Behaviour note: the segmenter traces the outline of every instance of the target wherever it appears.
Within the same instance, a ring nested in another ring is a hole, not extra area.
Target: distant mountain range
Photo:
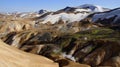
[[[119,19],[120,21],[120,8],[114,9],[105,8],[97,5],[87,4],[83,4],[85,5],[81,5],[76,7],[66,7],[57,11],[49,11],[42,9],[37,12],[30,12],[18,13],[20,12],[12,13],[8,13],[4,14],[6,13],[2,14],[1,12],[1,17],[3,14],[3,16],[7,14],[8,15],[12,15],[16,17],[27,18],[32,17],[32,18],[36,17],[39,19],[37,20],[39,23],[43,23],[44,24],[50,22],[51,24],[60,23],[58,22],[62,20],[64,23],[70,23],[78,21],[78,22],[86,18],[88,18],[89,15],[91,19],[91,22],[103,24],[120,24]]]
[[[60,22],[58,21],[61,20],[65,22],[63,23],[69,23],[77,21],[80,21],[86,18],[88,18],[89,15],[92,15],[91,18],[92,21],[90,22],[105,24],[120,24],[119,19],[120,21],[120,8],[112,9],[106,8],[96,5],[89,4],[85,4],[77,7],[67,7],[63,9],[61,9],[55,12],[52,12],[46,13],[41,16],[40,15],[39,21],[40,19],[40,23],[44,23],[51,22],[52,24]]]
[[[104,8],[100,6],[96,5],[87,4],[83,5],[76,7],[67,7],[63,9],[57,10],[59,11],[47,13],[40,17],[41,23],[45,23],[50,22],[53,24],[59,22],[59,20],[63,20],[65,24],[67,21],[68,23],[78,21],[80,21],[85,18],[89,15],[93,13],[100,12],[108,11],[111,9]]]

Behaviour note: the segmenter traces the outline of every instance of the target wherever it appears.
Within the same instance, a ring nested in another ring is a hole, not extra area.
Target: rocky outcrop
[[[120,45],[120,44],[119,44],[112,42],[101,42],[103,43],[95,42],[101,45],[102,45],[104,46],[97,48],[99,49],[94,50],[94,51],[84,58],[83,63],[86,63],[90,65],[94,66],[98,65],[103,62],[104,64],[104,60],[105,61],[117,55],[119,55],[120,51],[119,53],[120,47],[119,49]]]
[[[120,56],[114,56],[116,57],[111,57],[113,58],[109,59],[100,65],[102,66],[106,66],[119,67],[120,65]]]

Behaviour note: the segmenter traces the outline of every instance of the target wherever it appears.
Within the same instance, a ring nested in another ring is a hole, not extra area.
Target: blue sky
[[[94,4],[109,8],[115,8],[120,7],[120,0],[0,0],[0,12],[12,12],[16,11],[25,12],[33,11],[37,11],[41,9],[52,10],[53,11],[64,8],[64,7],[69,6],[78,6],[84,4]]]

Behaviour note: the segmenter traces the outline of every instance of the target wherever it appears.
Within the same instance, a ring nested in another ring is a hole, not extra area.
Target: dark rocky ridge
[[[24,51],[28,52],[42,55],[47,57],[55,61],[56,62],[60,62],[58,61],[62,59],[60,58],[67,58],[67,59],[81,63],[88,64],[94,67],[97,66],[110,66],[108,65],[115,67],[119,67],[119,61],[114,59],[115,62],[114,63],[112,58],[119,58],[120,48],[119,37],[120,33],[111,29],[97,28],[99,29],[94,29],[78,32],[80,33],[77,33],[69,35],[63,35],[54,37],[54,34],[48,33],[50,32],[40,33],[36,31],[21,32],[15,33],[11,33],[1,39],[12,46],[16,47]],[[111,60],[112,62],[112,63],[110,62]],[[108,60],[111,59],[110,61]],[[8,36],[9,35],[11,36]],[[112,36],[114,37],[111,37]]]

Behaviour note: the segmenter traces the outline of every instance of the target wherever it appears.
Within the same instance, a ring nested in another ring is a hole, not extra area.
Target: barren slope
[[[58,67],[58,65],[52,61],[44,57],[32,54],[26,53],[17,49],[7,45],[0,40],[0,67]]]

